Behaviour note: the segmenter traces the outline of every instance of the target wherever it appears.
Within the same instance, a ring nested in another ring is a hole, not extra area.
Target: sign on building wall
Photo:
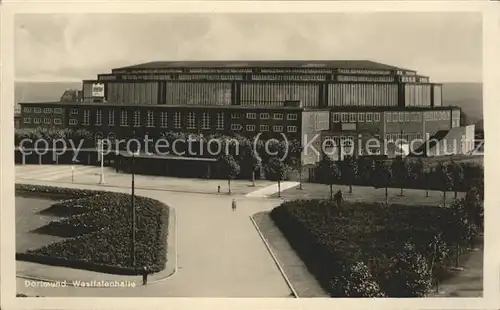
[[[100,83],[96,83],[92,84],[92,97],[104,97],[104,84]]]

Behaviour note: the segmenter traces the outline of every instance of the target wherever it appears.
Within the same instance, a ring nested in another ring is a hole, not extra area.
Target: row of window
[[[343,146],[353,146],[355,139],[353,136],[324,136],[323,141],[326,147],[330,147],[342,145]],[[411,141],[422,138],[422,134],[418,132],[416,133],[402,133],[386,134],[386,142],[394,141],[399,140]],[[374,139],[380,140],[380,135],[374,135]]]
[[[295,113],[288,113],[286,119],[289,120],[297,120],[299,116]],[[273,119],[276,120],[283,120],[284,116],[283,113],[273,113]],[[264,113],[259,113],[259,119],[263,119],[265,120],[270,119],[270,113]],[[257,113],[251,112],[247,113],[246,114],[246,118],[249,119],[257,119]],[[242,115],[242,113],[234,112],[236,113],[231,113],[231,118],[234,119],[240,119]]]
[[[55,109],[49,108],[44,108],[43,111],[43,113],[48,114],[52,113],[52,112],[56,114],[62,114],[63,112],[62,108],[53,108]],[[42,108],[36,107],[32,109],[31,107],[24,107],[23,111],[26,113],[31,113],[32,111],[35,113],[42,113]]]
[[[446,120],[450,120],[450,111],[427,111],[429,112],[424,112],[424,119],[428,121]]]
[[[243,130],[243,125],[239,124],[231,124],[231,130],[235,131],[239,131]],[[275,132],[283,132],[284,126],[280,125],[275,125],[273,126],[272,127],[272,131]],[[297,126],[286,126],[287,132],[292,133],[296,133],[297,131]],[[260,132],[265,132],[269,131],[270,127],[269,125],[260,125],[259,130],[260,128]],[[253,132],[257,129],[255,125],[246,125],[246,131]]]
[[[415,133],[399,133],[387,134],[385,135],[386,139],[386,141],[394,141],[399,140],[412,141],[418,139],[422,139],[422,134],[419,132]]]
[[[386,120],[386,122],[421,122],[422,120],[422,114],[419,112],[386,112],[385,116]]]
[[[51,118],[44,118],[43,120],[43,124],[51,125],[52,123],[56,125],[61,125],[62,123],[62,119],[56,118],[52,120]],[[42,123],[42,119],[40,118],[35,117],[34,119],[33,117],[33,123],[36,124],[40,124]],[[23,121],[25,125],[26,124],[30,124],[32,120],[31,117],[25,117]]]
[[[380,122],[380,113],[367,112],[365,113],[341,113],[337,112],[332,114],[333,122],[337,123],[340,122],[346,123],[349,122]]]

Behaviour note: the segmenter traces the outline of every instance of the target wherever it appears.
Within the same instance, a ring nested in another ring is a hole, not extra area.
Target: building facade
[[[460,108],[442,106],[441,84],[432,83],[429,78],[411,70],[368,61],[276,61],[232,62],[216,61],[212,62],[155,62],[114,69],[108,74],[99,74],[96,80],[84,80],[80,99],[74,102],[66,101],[47,103],[22,103],[21,118],[21,127],[26,128],[44,126],[58,128],[87,128],[96,137],[126,138],[134,135],[158,137],[165,131],[179,131],[206,134],[216,133],[235,134],[253,137],[259,134],[266,136],[284,135],[289,139],[296,139],[305,144],[304,135],[320,135],[319,143],[339,145],[374,139],[389,141],[403,138],[409,140],[422,139],[443,130],[448,130],[460,126]],[[309,155],[302,158],[307,164],[314,164],[319,158],[315,155]]]

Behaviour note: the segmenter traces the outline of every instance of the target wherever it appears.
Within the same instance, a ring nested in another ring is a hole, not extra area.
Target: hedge
[[[437,236],[450,248],[457,242],[456,234],[456,217],[452,209],[430,206],[387,205],[374,203],[352,203],[344,202],[340,207],[331,201],[315,200],[297,200],[285,202],[271,211],[271,217],[310,271],[324,288],[333,297],[416,297],[425,295],[431,288],[432,281],[437,281],[442,277],[431,272],[431,263],[434,252],[430,245]],[[449,257],[438,258],[440,264],[450,264]]]
[[[108,273],[123,274],[138,274],[144,265],[152,272],[159,272],[165,268],[168,231],[168,225],[169,207],[156,200],[139,196],[135,197],[136,209],[136,266],[133,265],[132,254],[131,215],[130,208],[131,198],[129,194],[53,187],[16,184],[16,194],[22,195],[26,194],[34,195],[38,192],[44,196],[57,197],[65,197],[65,200],[58,201],[45,211],[61,215],[65,213],[68,217],[53,221],[35,231],[39,233],[55,235],[68,238],[56,243],[49,244],[38,249],[16,254],[17,259],[46,264],[91,270]]]

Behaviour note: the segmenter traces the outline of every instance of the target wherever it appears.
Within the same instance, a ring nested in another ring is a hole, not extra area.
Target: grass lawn
[[[38,214],[42,211],[50,207],[54,200],[43,198],[38,198],[17,196],[15,197],[16,229],[16,252],[23,252],[36,249],[51,243],[57,242],[62,240],[65,238],[42,234],[34,232],[37,229],[58,218],[59,217]]]
[[[401,189],[389,188],[388,193],[389,203],[413,205],[441,205],[443,201],[443,193],[438,191],[429,191],[429,197],[426,197],[426,192],[423,190],[409,189],[405,189],[403,197],[399,196]],[[349,186],[339,185],[333,185],[334,194],[339,188],[342,192],[345,200],[353,202],[385,202],[385,188],[381,188],[377,189],[372,187],[360,186],[353,186],[353,194],[348,194]],[[281,193],[281,197],[286,200],[305,199],[330,199],[330,189],[328,185],[313,183],[303,183],[303,189],[299,191],[298,186],[286,190]],[[454,197],[453,191],[446,194],[446,199],[447,205],[451,203]],[[462,197],[464,193],[458,193],[458,198]],[[270,196],[275,198],[278,197],[277,193]]]

